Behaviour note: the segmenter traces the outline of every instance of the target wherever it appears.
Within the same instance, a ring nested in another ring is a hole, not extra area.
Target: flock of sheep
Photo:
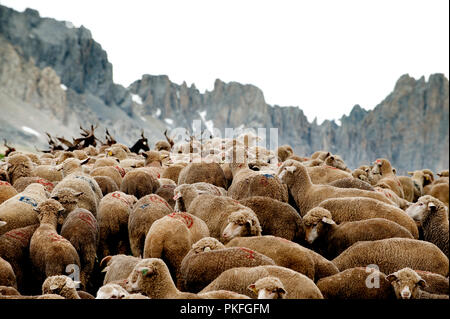
[[[397,176],[388,159],[377,159],[372,164],[350,171],[340,157],[325,151],[317,151],[309,158],[296,155],[287,144],[273,151],[255,145],[257,138],[251,134],[244,134],[235,139],[212,138],[201,143],[195,139],[175,145],[171,139],[157,142],[153,150],[145,149],[132,152],[127,146],[117,143],[95,147],[91,145],[71,151],[56,150],[38,155],[12,151],[0,163],[0,299],[179,299],[278,299],[449,299],[449,293],[449,180],[448,171],[434,173],[427,169],[411,172],[409,176]]]

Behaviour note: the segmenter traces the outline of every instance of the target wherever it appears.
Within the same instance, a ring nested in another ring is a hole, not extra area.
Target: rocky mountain
[[[161,133],[166,127],[174,133],[176,128],[194,130],[193,121],[200,120],[203,127],[225,137],[225,128],[241,129],[248,128],[278,128],[278,145],[291,144],[299,155],[309,155],[316,150],[325,149],[341,155],[351,169],[380,157],[389,158],[400,173],[426,167],[434,170],[449,169],[449,112],[448,81],[443,74],[434,74],[427,80],[423,77],[417,80],[407,75],[401,76],[391,93],[374,109],[368,112],[356,104],[348,116],[342,116],[339,126],[333,121],[326,121],[319,125],[308,121],[302,110],[294,106],[285,107],[268,105],[261,90],[252,85],[244,85],[236,82],[224,83],[219,79],[215,81],[213,90],[202,93],[193,85],[189,87],[185,83],[175,84],[165,75],[144,75],[127,88],[115,84],[112,79],[113,69],[105,52],[85,27],[73,28],[70,23],[40,17],[37,11],[29,9],[21,13],[0,5],[0,137],[7,137],[12,143],[28,145],[45,145],[44,131],[69,137],[77,134],[79,124],[100,123],[101,128],[108,127],[119,141],[130,145],[143,127],[152,142],[163,137]]]

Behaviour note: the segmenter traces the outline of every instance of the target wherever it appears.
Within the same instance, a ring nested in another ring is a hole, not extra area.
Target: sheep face
[[[297,169],[297,167],[292,165],[293,166],[287,166],[289,165],[285,164],[279,169],[278,174],[278,176],[280,180],[284,183],[288,185],[292,185],[295,181],[295,173]]]
[[[255,282],[255,283],[248,286],[248,289],[252,291],[258,295],[258,299],[286,299],[286,292],[282,283],[277,277],[273,277],[269,276],[269,277],[262,278]]]
[[[62,214],[62,218],[64,219],[68,213],[69,213],[74,210],[77,206],[79,199],[83,194],[83,192],[76,192],[69,188],[62,188],[55,194],[53,194],[52,199],[56,200],[57,201],[62,205],[64,209],[66,214]],[[63,219],[60,223],[61,225],[62,223]]]
[[[76,293],[76,284],[78,284],[81,282],[75,282],[69,277],[62,275],[57,276],[52,276],[47,278],[44,282],[42,286],[42,294],[55,294],[63,296],[67,296]]]
[[[417,222],[421,222],[439,209],[446,209],[443,203],[429,195],[426,195],[419,198],[417,202],[411,205],[405,212],[412,218]]]
[[[41,203],[34,209],[38,214],[38,218],[40,222],[55,222],[57,223],[59,221],[60,217],[64,212],[65,210],[63,206],[57,201],[53,199],[49,199]]]
[[[329,155],[325,160],[325,165],[326,165],[337,168],[341,170],[346,171],[347,169],[347,167],[342,159],[338,156],[334,155]]]
[[[405,268],[387,276],[386,279],[391,282],[392,287],[393,286],[397,299],[417,299],[420,292],[420,288],[423,288],[427,286],[426,282],[413,270],[409,268]]]
[[[261,235],[261,227],[257,218],[256,215],[252,214],[245,210],[238,210],[240,211],[233,212],[228,218],[226,226],[222,232],[221,237],[221,242],[225,243],[236,237],[257,236]]]
[[[308,243],[311,244],[317,239],[320,238],[328,232],[330,225],[335,225],[335,223],[332,219],[331,213],[325,209],[319,208],[315,208],[306,214],[303,219],[305,234],[305,238]]]
[[[129,294],[124,288],[119,285],[115,284],[107,284],[109,285],[102,286],[97,292],[96,299],[122,299],[128,296]]]
[[[130,292],[137,292],[144,291],[146,287],[152,287],[152,289],[157,289],[161,288],[158,281],[162,277],[164,270],[168,275],[169,271],[166,265],[161,259],[155,258],[147,258],[149,259],[144,259],[138,263],[137,263],[127,279],[126,290]]]

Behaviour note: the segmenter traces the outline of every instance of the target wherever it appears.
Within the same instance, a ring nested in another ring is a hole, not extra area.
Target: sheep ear
[[[424,279],[420,279],[418,283],[419,286],[423,288],[427,287],[429,286]]]
[[[101,272],[107,272],[109,270],[109,266],[105,267],[102,271],[101,269]]]
[[[325,217],[323,217],[322,220],[323,224],[324,223],[332,225],[336,223],[332,220],[332,219]]]
[[[8,222],[2,221],[0,221],[0,227],[6,225],[7,223]]]
[[[257,292],[255,284],[252,284],[247,287],[248,289],[256,294],[257,294]]]
[[[88,158],[81,162],[80,165],[84,165],[88,163],[90,160],[89,156]]]
[[[75,193],[74,195],[75,197],[79,197],[85,193],[83,192],[78,192],[80,193]]]
[[[327,153],[325,156],[325,158],[330,156],[331,154],[332,153],[328,152]]]
[[[397,280],[397,275],[394,273],[389,275],[385,278],[390,282],[394,282],[393,281]]]
[[[38,208],[37,207],[33,207],[33,211],[36,211],[34,212],[39,213],[40,212]]]
[[[153,270],[147,267],[141,267],[137,269],[139,270],[137,271],[140,271],[143,276],[148,276],[153,274]]]
[[[142,156],[146,158],[148,157],[148,154],[147,154],[143,152],[144,153],[141,153]]]

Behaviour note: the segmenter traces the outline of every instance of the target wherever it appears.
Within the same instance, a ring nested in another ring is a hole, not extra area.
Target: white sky
[[[367,109],[373,108],[391,92],[398,78],[405,72],[416,78],[436,73],[449,74],[449,0],[397,0],[393,1],[329,0],[308,1],[218,0],[105,1],[93,0],[0,0],[0,3],[20,11],[30,7],[38,10],[41,16],[70,21],[77,26],[83,25],[91,30],[94,38],[108,53],[109,60],[113,63],[115,82],[127,86],[146,73],[154,75],[165,74],[175,83],[194,83],[200,91],[212,90],[216,77],[226,82],[233,81],[255,85],[263,90],[267,103],[285,106],[300,106],[311,122],[316,115],[320,123],[325,119],[337,119],[347,114],[356,103]]]

